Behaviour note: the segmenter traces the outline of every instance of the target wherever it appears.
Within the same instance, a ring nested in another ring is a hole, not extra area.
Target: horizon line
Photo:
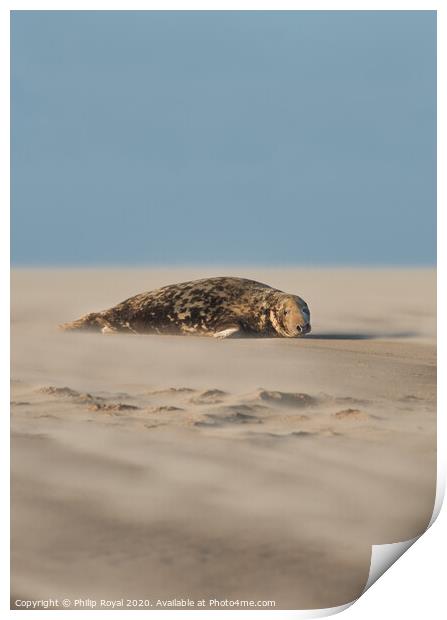
[[[160,263],[64,263],[60,264],[50,263],[10,263],[10,270],[17,269],[117,269],[125,270],[134,269],[207,269],[231,268],[252,269],[276,269],[280,268],[287,269],[437,269],[437,262],[433,263],[358,263],[354,264],[346,263],[246,263],[221,262],[217,263],[197,263],[193,262],[175,263]]]

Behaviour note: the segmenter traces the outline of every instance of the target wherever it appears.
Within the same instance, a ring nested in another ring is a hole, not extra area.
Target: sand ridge
[[[14,390],[19,399],[11,402],[13,414],[25,423],[31,419],[45,415],[57,419],[72,420],[79,423],[83,422],[108,423],[106,419],[101,419],[101,413],[118,417],[124,430],[156,427],[206,429],[211,432],[221,428],[236,438],[251,432],[242,425],[262,424],[262,432],[279,436],[303,434],[355,434],[360,430],[364,439],[374,438],[379,432],[402,432],[402,420],[384,413],[384,408],[389,406],[380,401],[368,401],[347,396],[337,396],[321,393],[313,395],[260,388],[252,393],[242,394],[232,393],[217,389],[207,389],[201,390],[190,387],[172,387],[164,389],[147,389],[144,385],[132,392],[107,393],[103,391],[96,394],[78,391],[67,386],[43,386],[36,388],[22,384]],[[405,414],[405,423],[409,432],[412,416],[427,415],[431,418],[434,412],[433,404],[407,393],[401,397],[395,407],[395,413]]]

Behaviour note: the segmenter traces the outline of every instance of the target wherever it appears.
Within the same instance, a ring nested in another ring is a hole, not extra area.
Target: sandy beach
[[[276,609],[306,609],[339,606],[358,597],[367,583],[372,545],[408,540],[423,532],[432,514],[436,483],[436,277],[433,269],[231,269],[14,269],[12,277],[12,603],[17,599],[139,599],[152,601],[188,598],[194,601],[217,599],[275,601]],[[305,298],[312,312],[312,334],[302,339],[239,339],[219,341],[211,338],[63,333],[56,325],[115,304],[129,296],[167,284],[212,275],[235,275],[252,278]]]

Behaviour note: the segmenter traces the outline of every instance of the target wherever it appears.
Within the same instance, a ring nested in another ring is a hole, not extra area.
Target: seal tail
[[[85,315],[78,319],[74,321],[65,323],[58,326],[60,330],[64,331],[68,331],[87,330],[99,332],[103,329],[106,324],[100,313],[93,312]]]

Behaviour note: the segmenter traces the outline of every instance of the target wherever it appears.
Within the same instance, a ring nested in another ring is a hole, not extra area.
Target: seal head
[[[297,296],[284,294],[278,304],[270,310],[270,320],[276,332],[283,337],[300,337],[306,335],[311,331],[310,318],[310,311],[305,301],[301,298]]]

